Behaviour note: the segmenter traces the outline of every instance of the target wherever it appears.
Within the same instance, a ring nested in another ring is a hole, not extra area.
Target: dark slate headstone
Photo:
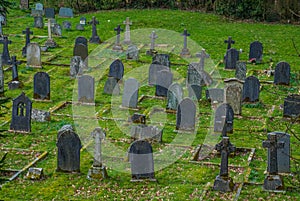
[[[211,88],[206,90],[206,99],[212,102],[213,104],[214,102],[223,103],[224,101],[224,89],[218,88]]]
[[[129,45],[127,50],[126,53],[126,58],[129,60],[138,60],[139,58],[139,50],[136,45]]]
[[[50,100],[50,76],[45,72],[37,72],[34,76],[34,99],[43,100]]]
[[[236,69],[236,64],[239,59],[239,51],[233,48],[232,48],[228,50],[227,51],[225,57],[225,69]]]
[[[155,180],[154,168],[153,153],[152,147],[150,143],[146,141],[142,140],[139,140],[132,143],[129,149],[129,159],[131,166],[132,181],[140,180],[142,179],[146,179]]]
[[[233,130],[234,112],[232,108],[229,104],[225,103],[223,103],[216,109],[214,121],[214,132],[223,132],[223,129],[226,124],[226,132],[232,132]]]
[[[189,97],[194,100],[200,100],[202,97],[202,87],[203,86],[199,85],[191,84],[193,85],[188,85],[188,89]]]
[[[88,41],[85,37],[81,36],[80,36],[76,38],[75,41],[75,45],[80,44],[82,44],[86,46],[87,48],[88,46]]]
[[[53,18],[51,19],[55,18],[55,12],[54,8],[45,8],[45,17],[49,19],[49,18]]]
[[[122,98],[122,107],[135,108],[137,108],[138,100],[138,96],[139,84],[137,80],[133,78],[129,78],[129,79],[125,81],[124,86],[124,90]]]
[[[290,79],[290,67],[289,63],[285,62],[279,62],[276,66],[274,76],[274,84],[280,84],[289,85]]]
[[[149,68],[148,80],[148,84],[151,86],[156,85],[157,81],[158,73],[159,72],[163,70],[170,70],[169,67],[168,67],[156,62],[155,62],[151,64]]]
[[[80,150],[82,146],[81,143],[79,136],[75,133],[71,125],[64,125],[58,132],[56,145],[58,150],[57,151],[57,171],[68,172],[80,172]]]
[[[183,97],[183,90],[181,86],[177,83],[174,83],[169,87],[167,95],[167,104],[166,108],[170,110],[177,110],[178,104],[182,101]]]
[[[73,16],[73,10],[71,8],[61,7],[59,11],[59,16],[62,17],[67,17],[72,18]]]
[[[234,112],[234,114],[239,115],[241,114],[242,109],[241,105],[242,101],[243,83],[237,79],[229,79],[224,81],[226,84],[225,88],[224,89],[224,102],[230,104]]]
[[[80,56],[73,56],[70,63],[70,74],[71,78],[76,78],[76,76],[81,75],[82,75],[84,67],[85,67],[84,63],[81,58]]]
[[[41,50],[39,45],[37,44],[39,43],[29,43],[27,46],[26,54],[27,62],[27,66],[31,67],[35,67],[40,68],[42,67],[41,56]]]
[[[11,64],[12,74],[12,81],[16,81],[20,80],[18,78],[18,65],[22,62],[18,61],[17,60],[16,56],[12,56],[12,60],[10,64]]]
[[[78,78],[78,101],[82,103],[94,103],[94,92],[95,88],[94,79],[92,76],[88,75],[83,75],[79,77]]]
[[[152,63],[158,63],[164,66],[170,67],[170,56],[167,54],[155,54],[152,58]]]
[[[77,44],[75,44],[73,51],[73,56],[80,56],[83,61],[85,61],[85,60],[88,56],[88,47],[85,45],[81,43]]]
[[[259,79],[254,76],[250,76],[246,78],[245,81],[243,88],[243,92],[242,99],[243,102],[254,102],[259,101],[260,85]]]
[[[44,26],[43,17],[41,16],[34,16],[34,27],[37,28],[43,28]]]
[[[167,95],[168,89],[172,83],[173,79],[173,75],[170,71],[166,70],[161,70],[163,71],[159,71],[157,75],[156,89],[155,94],[157,96],[167,97]]]
[[[67,21],[63,21],[62,25],[63,23],[63,28],[67,30],[70,30],[72,25],[71,22]]]
[[[196,109],[196,106],[194,102],[189,98],[184,98],[179,104],[177,109],[176,118],[176,129],[178,130],[182,130],[193,131],[195,128]]]
[[[101,43],[101,40],[97,33],[97,30],[96,25],[99,24],[99,21],[96,20],[95,16],[93,16],[92,19],[93,20],[88,23],[92,25],[92,35],[89,41],[90,43],[94,43],[98,44]]]
[[[54,24],[53,28],[51,29],[53,29],[52,32],[54,35],[58,36],[62,36],[62,29],[61,25],[57,24]]]
[[[20,9],[29,9],[29,0],[20,0]]]
[[[162,138],[163,130],[155,126],[148,126],[146,125],[143,124],[139,125],[135,125],[131,127],[131,138],[133,138],[135,140],[146,140],[150,142],[162,142]]]
[[[114,77],[108,77],[105,84],[104,89],[104,93],[106,94],[115,95],[119,95],[120,93],[120,88],[118,82],[118,80]]]
[[[236,68],[235,77],[240,80],[244,80],[246,79],[246,75],[247,71],[246,62],[237,61],[236,66]]]
[[[32,30],[31,32],[29,27],[27,27],[25,31],[24,29],[22,32],[22,33],[26,35],[25,38],[26,36],[26,40],[25,45],[22,50],[22,56],[25,57],[26,55],[27,47],[30,42],[30,35],[33,34]]]
[[[12,118],[10,126],[10,130],[15,131],[26,132],[30,132],[31,130],[31,117],[32,103],[30,99],[26,96],[24,92],[22,92],[17,98],[13,99],[12,114]]]
[[[262,61],[263,51],[263,47],[262,43],[259,42],[259,41],[255,41],[250,44],[249,59],[249,61],[254,61],[258,63],[260,63]]]
[[[109,68],[109,75],[107,76],[111,77],[115,77],[117,80],[121,80],[123,78],[124,70],[124,66],[121,60],[117,59],[116,60],[112,62]]]
[[[300,95],[294,94],[287,96],[284,100],[283,116],[286,117],[295,117],[300,116]]]

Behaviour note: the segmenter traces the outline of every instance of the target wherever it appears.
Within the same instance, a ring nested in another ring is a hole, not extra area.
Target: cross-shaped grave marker
[[[48,18],[48,38],[45,44],[46,47],[56,47],[57,45],[55,41],[53,40],[51,30],[51,20],[52,19]]]
[[[120,35],[121,31],[123,31],[123,29],[121,29],[120,25],[118,25],[115,29],[114,27],[114,31],[116,31],[116,41],[114,47],[113,45],[113,50],[120,51],[124,50],[123,49],[120,43]]]
[[[129,19],[129,18],[128,16],[124,22],[123,20],[123,24],[125,24],[125,29],[124,40],[124,44],[131,44],[130,33],[130,25],[132,25],[132,23]]]
[[[152,55],[156,53],[155,48],[155,39],[159,38],[158,37],[156,33],[154,32],[156,31],[152,31],[149,37],[151,40],[150,46],[150,50],[149,50],[145,53],[148,55]]]
[[[0,43],[3,44],[2,60],[2,65],[9,65],[10,63],[10,56],[8,48],[8,45],[12,43],[12,41],[7,39],[9,38],[6,36],[5,35],[1,41],[0,39]]]
[[[99,44],[101,42],[100,38],[97,34],[97,32],[96,25],[99,24],[99,21],[97,21],[95,16],[93,16],[91,21],[88,23],[92,25],[92,35],[89,41],[91,43],[95,43]]]
[[[226,40],[223,42],[229,44],[227,46],[227,50],[231,48],[231,44],[234,44],[235,43],[234,39],[233,41],[231,36],[229,36],[227,40]]]
[[[25,45],[22,50],[22,54],[24,58],[26,55],[27,46],[30,42],[30,35],[33,34],[32,30],[31,32],[29,27],[27,27],[25,31],[24,29],[22,32],[24,34],[26,34],[26,40]]]
[[[197,53],[196,56],[196,57],[200,58],[199,65],[199,70],[204,70],[204,67],[205,59],[210,57],[210,55],[206,53],[206,50],[204,49],[202,49],[201,53]]]
[[[182,56],[187,57],[185,56],[190,56],[190,53],[188,48],[187,47],[187,37],[190,36],[190,35],[186,29],[184,29],[184,32],[180,35],[184,37],[184,43],[183,48],[180,54]]]

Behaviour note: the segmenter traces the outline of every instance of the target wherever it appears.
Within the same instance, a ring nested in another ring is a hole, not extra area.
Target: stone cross
[[[124,25],[125,23],[125,27],[124,42],[125,44],[129,44],[131,43],[130,34],[130,25],[132,25],[132,23],[129,19],[129,17],[127,17],[125,22],[124,20],[123,23]]]
[[[17,61],[16,56],[12,56],[12,58],[10,63],[12,66],[12,81],[18,81],[18,65],[22,64],[21,63],[20,61]]]
[[[5,35],[1,41],[0,39],[0,43],[3,44],[2,60],[2,65],[9,65],[10,61],[10,56],[8,48],[8,45],[12,43],[12,41],[7,39],[9,38],[6,36]]]
[[[155,39],[159,37],[156,35],[155,31],[152,31],[151,35],[150,36],[151,41],[150,50],[154,50],[155,44]]]
[[[27,45],[30,43],[30,35],[33,34],[32,30],[31,32],[29,27],[28,26],[25,31],[24,29],[22,32],[24,34],[26,34],[26,40],[25,45],[22,50],[22,55],[25,56],[26,56]]]
[[[48,21],[48,39],[51,39],[52,38],[51,27],[51,22],[49,18]]]
[[[200,58],[199,67],[200,69],[198,70],[204,70],[204,65],[205,59],[210,57],[210,55],[206,53],[205,49],[202,49],[201,53],[196,54],[196,57]]]
[[[92,25],[92,37],[90,38],[90,42],[93,43],[100,43],[100,39],[98,35],[97,36],[97,32],[96,25],[99,24],[99,21],[96,20],[95,16],[93,16],[91,21],[88,23]]]
[[[184,47],[182,48],[187,49],[187,37],[191,35],[187,32],[187,31],[185,28],[183,34],[180,35],[184,37]]]
[[[53,39],[52,40],[51,25],[51,20],[49,17],[48,22],[48,38],[45,44],[45,46],[50,47],[56,47],[57,45]]]
[[[231,36],[229,36],[227,41],[226,39],[224,42],[225,43],[229,44],[227,45],[227,49],[230,49],[231,48],[231,44],[234,44],[235,43],[234,39],[233,41]]]
[[[114,27],[114,31],[116,31],[116,44],[119,44],[120,42],[120,35],[121,31],[123,31],[123,29],[121,29],[120,25],[118,25],[115,29]]]
[[[102,167],[102,162],[101,145],[101,140],[104,139],[106,134],[105,133],[100,127],[98,127],[94,129],[94,130],[91,134],[91,136],[95,139],[95,143],[94,158],[93,167]]]

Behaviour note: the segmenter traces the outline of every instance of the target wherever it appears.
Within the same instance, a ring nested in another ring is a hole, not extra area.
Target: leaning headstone
[[[137,108],[138,100],[138,96],[139,84],[137,80],[133,78],[130,78],[126,80],[124,84],[124,90],[122,98],[122,107],[133,108]]]
[[[94,93],[95,88],[94,79],[92,76],[88,75],[83,75],[79,77],[78,78],[78,102],[82,103],[93,104],[94,102]]]
[[[25,31],[22,31],[23,34],[26,34],[26,40],[25,45],[22,50],[22,56],[25,57],[26,55],[27,47],[30,42],[30,35],[33,34],[32,30],[31,32],[29,27],[27,27]]]
[[[188,95],[189,93],[188,97],[192,98],[191,99],[199,101],[202,97],[202,87],[201,85],[191,84],[192,85],[188,84]]]
[[[150,142],[157,142],[161,143],[162,142],[162,138],[163,130],[155,126],[148,126],[144,124],[139,124],[141,125],[135,125],[131,127],[131,138],[133,138],[135,140],[146,140]]]
[[[224,101],[224,89],[218,88],[211,88],[206,90],[206,99],[210,101],[211,101],[211,103],[217,102],[218,103],[223,103]]]
[[[246,75],[247,71],[246,62],[237,61],[236,66],[236,68],[235,77],[240,80],[244,80],[246,79]]]
[[[225,125],[226,127],[226,133],[228,132],[232,132],[233,130],[234,112],[232,108],[229,104],[225,103],[222,103],[216,110],[214,120],[214,132],[222,132]]]
[[[250,62],[255,61],[256,63],[260,63],[262,61],[263,51],[263,47],[262,43],[259,42],[259,41],[255,41],[250,44],[249,59]]]
[[[63,23],[62,24],[64,29],[69,30],[70,30],[72,25],[71,22],[67,21],[63,21]]]
[[[182,101],[183,97],[183,90],[181,86],[177,83],[173,83],[168,89],[167,98],[167,104],[166,108],[169,110],[177,110],[178,104]]]
[[[123,24],[125,24],[125,30],[124,39],[123,43],[126,44],[131,44],[130,33],[130,25],[132,25],[132,23],[129,19],[129,18],[128,16],[124,22],[123,20]]]
[[[76,38],[75,41],[75,45],[80,44],[82,44],[88,47],[88,41],[84,36],[80,36]]]
[[[53,34],[57,36],[62,36],[62,29],[61,25],[57,24],[54,24],[53,29]]]
[[[135,45],[129,45],[127,50],[126,51],[126,59],[129,60],[138,60],[139,58],[139,50],[137,46]]]
[[[199,70],[198,63],[190,63],[188,67],[187,78],[187,84],[192,85],[205,86],[209,86],[213,81],[210,75],[203,70]]]
[[[98,44],[101,43],[100,37],[98,36],[97,31],[96,25],[99,24],[99,20],[98,22],[94,16],[93,15],[92,19],[93,20],[88,23],[92,25],[92,35],[89,41],[90,43],[94,43]]]
[[[22,92],[17,98],[13,99],[12,113],[12,117],[10,126],[10,130],[14,131],[15,132],[30,132],[31,130],[31,117],[32,103],[30,99],[26,96],[24,92]]]
[[[45,72],[37,72],[34,76],[34,94],[33,98],[39,100],[50,100],[50,76]]]
[[[123,31],[123,29],[121,29],[120,25],[118,25],[115,29],[114,27],[114,31],[116,31],[116,41],[112,49],[115,51],[117,51],[122,52],[123,50],[123,48],[120,42],[120,35],[121,31]]]
[[[158,73],[163,70],[170,70],[169,67],[163,65],[157,62],[153,62],[150,66],[149,69],[148,80],[148,84],[151,86],[156,85],[157,81]]]
[[[84,29],[84,25],[83,25],[79,23],[79,24],[76,25],[76,30],[83,31]]]
[[[259,79],[254,76],[250,76],[245,79],[245,82],[243,86],[243,90],[242,101],[245,102],[254,102],[259,101],[260,85]]]
[[[195,127],[196,111],[196,106],[194,102],[189,98],[184,98],[179,104],[177,109],[176,118],[176,130],[193,131],[194,131]]]
[[[39,45],[37,44],[39,43],[29,43],[27,47],[26,53],[27,61],[27,66],[31,67],[42,68],[41,55],[41,50]]]
[[[116,60],[112,62],[109,68],[109,72],[108,76],[110,77],[114,77],[118,80],[121,80],[123,78],[124,72],[124,66],[121,60],[117,59]]]
[[[67,172],[80,172],[80,150],[82,147],[81,142],[79,137],[75,132],[71,125],[64,125],[58,132],[56,145],[58,150],[57,151],[57,167],[56,171]]]
[[[236,64],[239,59],[239,51],[233,48],[232,48],[228,50],[227,51],[225,57],[225,69],[236,69]]]
[[[118,82],[118,80],[114,77],[108,77],[105,84],[104,89],[104,93],[106,94],[115,95],[119,95],[120,93],[120,88]]]
[[[183,48],[180,54],[180,56],[185,57],[190,57],[191,55],[189,49],[187,47],[187,37],[191,35],[187,32],[186,28],[183,33],[183,34],[180,35],[184,37],[184,41]]]
[[[242,107],[241,105],[242,101],[243,83],[243,82],[237,79],[228,79],[224,81],[226,85],[224,89],[224,102],[230,104],[234,112],[234,114],[239,115],[240,115],[242,111]]]
[[[74,56],[71,58],[70,67],[70,74],[71,78],[76,78],[77,75],[82,75],[83,71],[83,70],[85,66],[80,56]]]
[[[168,54],[155,54],[152,58],[152,63],[158,63],[166,67],[170,67],[170,55]]]
[[[168,88],[169,88],[173,81],[173,73],[168,70],[161,70],[163,71],[159,71],[157,75],[156,89],[155,94],[156,96],[167,97]]]
[[[300,115],[300,95],[294,94],[287,96],[284,100],[283,116],[286,117],[291,117],[293,118],[298,117],[299,119]]]
[[[202,49],[201,53],[197,53],[196,55],[199,59],[200,57],[199,65],[197,66],[199,66],[198,70],[203,71],[204,71],[205,59],[210,57],[210,55],[206,53],[206,50],[204,49]]]
[[[45,8],[45,17],[49,19],[50,18],[54,19],[55,17],[55,12],[54,8]]]
[[[59,16],[62,17],[72,18],[73,16],[73,10],[71,8],[61,7],[59,11]]]
[[[73,56],[80,56],[83,61],[85,61],[85,60],[88,56],[88,47],[85,45],[81,43],[77,44],[75,44],[73,51]]]
[[[131,166],[131,173],[132,177],[131,181],[138,181],[142,180],[147,179],[151,181],[156,181],[154,171],[153,151],[150,143],[144,140],[140,140],[133,142],[130,146],[128,156],[129,154],[129,159]]]
[[[274,84],[280,84],[289,85],[290,81],[290,67],[289,63],[285,62],[279,62],[276,66],[274,76]]]
[[[45,122],[50,121],[50,112],[42,110],[34,109],[32,109],[31,119],[34,121],[39,122]]]
[[[20,9],[24,9],[25,10],[29,9],[29,0],[20,0]]]
[[[2,59],[2,65],[9,65],[11,60],[9,52],[8,45],[12,43],[12,41],[7,39],[9,38],[6,36],[5,35],[1,41],[0,39],[0,43],[3,44]]]

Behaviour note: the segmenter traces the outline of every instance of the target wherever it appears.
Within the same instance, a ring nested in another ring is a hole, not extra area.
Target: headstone
[[[158,37],[156,33],[154,32],[156,31],[152,31],[152,32],[149,37],[151,39],[150,46],[150,50],[147,50],[146,54],[148,55],[152,55],[156,54],[155,45],[155,39],[159,38]]]
[[[285,62],[279,62],[276,66],[274,76],[274,84],[280,84],[289,85],[290,81],[290,67],[289,63]]]
[[[284,100],[283,116],[286,117],[291,117],[293,118],[298,117],[299,119],[300,115],[300,95],[294,94],[287,96]]]
[[[206,90],[206,99],[212,102],[212,103],[216,102],[219,103],[223,103],[224,101],[224,89],[218,88],[211,88]]]
[[[27,47],[30,42],[30,35],[34,33],[31,31],[30,30],[29,26],[28,28],[27,26],[26,30],[22,31],[23,34],[26,34],[26,40],[25,45],[22,50],[22,56],[25,57],[26,55]]]
[[[44,10],[43,6],[44,5],[40,3],[36,3],[35,6],[35,10],[39,10],[43,11]]]
[[[32,109],[31,119],[34,121],[39,122],[45,122],[50,121],[50,112],[42,110],[34,109]]]
[[[83,31],[84,29],[84,25],[83,25],[79,23],[79,24],[76,25],[76,30]]]
[[[107,76],[111,77],[115,77],[118,81],[122,79],[124,74],[124,66],[121,60],[117,59],[116,60],[112,62],[109,68],[109,75]]]
[[[43,28],[44,26],[43,17],[41,16],[34,16],[34,27],[37,28]]]
[[[81,17],[80,20],[80,22],[78,22],[82,25],[86,25],[86,18],[85,17]]]
[[[247,71],[246,62],[237,61],[236,66],[236,68],[235,77],[240,80],[244,80],[246,79],[246,75]]]
[[[26,49],[27,55],[26,53],[27,61],[27,66],[32,67],[42,68],[41,55],[41,50],[39,45],[37,44],[39,43],[29,43],[27,46],[27,51]]]
[[[58,132],[56,145],[58,150],[57,151],[57,170],[55,171],[68,172],[80,172],[80,150],[82,147],[81,142],[79,137],[75,132],[71,125],[64,125]]]
[[[126,56],[127,60],[138,60],[139,58],[139,50],[137,46],[135,45],[129,45],[127,50],[126,51]]]
[[[117,78],[113,77],[108,77],[105,84],[104,89],[104,93],[106,94],[115,95],[119,95],[120,93],[120,89]]]
[[[184,41],[183,48],[180,54],[180,56],[185,57],[190,57],[191,55],[189,49],[187,47],[187,37],[191,35],[187,32],[187,31],[185,28],[183,34],[180,35],[184,37]]]
[[[207,86],[211,85],[213,81],[211,77],[208,73],[203,70],[199,70],[198,63],[190,63],[188,67],[187,78],[187,84],[192,85]]]
[[[32,167],[30,168],[29,168],[27,173],[26,176],[27,179],[35,180],[39,180],[42,179],[43,175],[44,176],[43,172],[43,168],[38,168]]]
[[[232,48],[228,50],[227,51],[225,57],[225,69],[236,69],[236,64],[239,59],[239,51],[233,48]]]
[[[170,55],[168,54],[155,54],[152,58],[152,63],[158,63],[166,67],[169,67],[170,69]]]
[[[121,31],[123,31],[123,29],[121,29],[120,25],[118,25],[115,29],[114,27],[114,31],[116,31],[116,41],[112,49],[115,51],[123,51],[123,48],[120,42],[120,35]]]
[[[168,70],[161,70],[163,71],[159,71],[157,75],[156,89],[155,94],[157,96],[167,97],[168,89],[172,83],[173,81],[173,74]]]
[[[161,143],[162,142],[162,138],[163,130],[155,126],[149,126],[142,124],[140,125],[135,125],[131,127],[131,138],[133,138],[135,140],[146,140],[150,142],[157,142]]]
[[[177,110],[178,104],[182,101],[183,97],[183,90],[181,86],[177,83],[173,83],[168,89],[167,98],[167,104],[166,108],[169,110]]]
[[[260,63],[262,61],[263,51],[263,47],[262,43],[259,42],[259,41],[255,41],[250,44],[249,59],[251,61],[256,61],[254,62]]]
[[[73,56],[80,56],[82,60],[82,61],[86,61],[85,60],[88,56],[88,47],[85,45],[81,43],[77,44],[75,44],[73,51]]]
[[[148,80],[148,84],[151,86],[156,85],[157,81],[158,73],[163,70],[170,70],[169,67],[163,65],[157,62],[155,62],[151,64],[149,68]]]
[[[0,56],[0,96],[0,97],[4,97],[4,74],[3,70],[2,61],[1,60],[2,60]]]
[[[52,37],[51,28],[51,22],[49,18],[48,21],[48,38],[46,42],[45,41],[45,46],[50,47],[56,47],[57,45],[56,43]]]
[[[183,130],[190,131],[194,131],[195,127],[196,110],[196,106],[194,102],[189,98],[184,98],[179,104],[177,109],[176,118],[176,130]]]
[[[75,45],[80,44],[82,44],[86,46],[87,48],[88,46],[88,41],[85,37],[81,36],[80,36],[76,38],[75,41]]]
[[[63,21],[62,25],[63,23],[63,28],[67,30],[71,30],[71,26],[72,26],[71,22],[67,21]]]
[[[93,15],[92,19],[93,20],[88,23],[92,25],[92,35],[89,41],[90,43],[94,43],[98,44],[101,43],[100,37],[97,35],[97,30],[96,25],[99,24],[99,20],[98,22],[94,16]]]
[[[70,74],[71,78],[76,78],[76,76],[81,75],[82,75],[83,71],[83,70],[85,66],[80,56],[73,56],[70,63]]]
[[[239,115],[241,114],[242,110],[241,104],[242,102],[243,83],[243,82],[237,79],[229,79],[224,81],[226,84],[225,88],[224,89],[224,102],[230,104],[234,112],[234,114]]]
[[[197,100],[197,101],[201,99],[202,97],[202,87],[201,85],[191,84],[192,85],[188,84],[188,91],[189,97],[193,100]]]
[[[0,35],[1,39],[3,36],[3,32],[2,25],[4,24],[5,20],[6,20],[4,16],[0,14]]]
[[[88,75],[83,75],[78,77],[78,102],[85,103],[89,103],[93,104],[94,102],[94,92],[95,88],[94,79],[92,76]]]
[[[62,29],[61,25],[57,24],[54,24],[53,29],[53,34],[57,36],[62,36]]]
[[[1,41],[0,39],[0,43],[3,44],[2,59],[2,65],[9,65],[11,60],[9,52],[8,45],[12,43],[12,41],[7,39],[9,38],[6,36],[5,35]]]
[[[55,12],[54,8],[45,8],[45,17],[49,19],[50,18],[54,19],[55,17]]]
[[[202,49],[201,53],[195,55],[200,58],[199,65],[197,66],[199,66],[198,70],[203,71],[204,71],[205,61],[205,59],[210,57],[210,55],[206,53],[205,49]]]
[[[216,110],[214,120],[214,132],[223,132],[224,125],[226,128],[226,134],[227,132],[231,132],[233,131],[234,113],[233,109],[232,108],[229,104],[225,103],[222,103]]]
[[[45,72],[37,72],[34,76],[34,94],[33,98],[39,100],[50,100],[50,76]]]
[[[29,9],[29,0],[20,0],[20,9],[24,9],[25,10]]]
[[[245,82],[243,86],[243,90],[242,101],[245,102],[254,102],[259,101],[260,85],[259,79],[254,76],[250,76],[245,79]]]
[[[225,43],[229,44],[227,46],[227,50],[231,49],[231,44],[234,44],[235,43],[234,39],[233,41],[231,36],[229,36],[227,41],[226,39],[224,42]]]
[[[126,44],[131,44],[130,33],[130,25],[132,25],[132,23],[129,18],[128,16],[124,22],[123,20],[123,24],[125,24],[125,30],[124,39],[123,43]]]
[[[73,16],[73,10],[71,8],[61,7],[59,11],[59,16],[62,17],[72,18]]]
[[[12,59],[10,64],[13,66],[11,66],[12,70],[12,81],[16,81],[20,80],[18,78],[18,64],[19,66],[21,62],[19,61],[17,61],[16,56],[12,56]]]
[[[24,92],[22,92],[17,98],[13,99],[12,114],[12,118],[10,126],[10,130],[18,132],[31,132],[31,117],[32,103],[30,99],[26,96]]]
[[[124,84],[124,90],[122,98],[122,107],[133,108],[137,108],[138,100],[138,96],[139,84],[137,80],[133,78],[130,78],[126,80]]]
[[[129,116],[128,122],[142,124],[146,124],[146,115],[137,113],[134,113],[130,118]]]
[[[131,181],[137,181],[145,179],[148,179],[152,181],[156,181],[155,178],[154,169],[153,152],[152,147],[150,143],[144,140],[140,140],[133,142],[130,146],[128,156],[129,154],[129,159],[131,166],[131,171],[132,177]]]
[[[39,10],[33,9],[31,11],[31,16],[36,17],[42,17],[44,15],[44,11],[43,10]]]

